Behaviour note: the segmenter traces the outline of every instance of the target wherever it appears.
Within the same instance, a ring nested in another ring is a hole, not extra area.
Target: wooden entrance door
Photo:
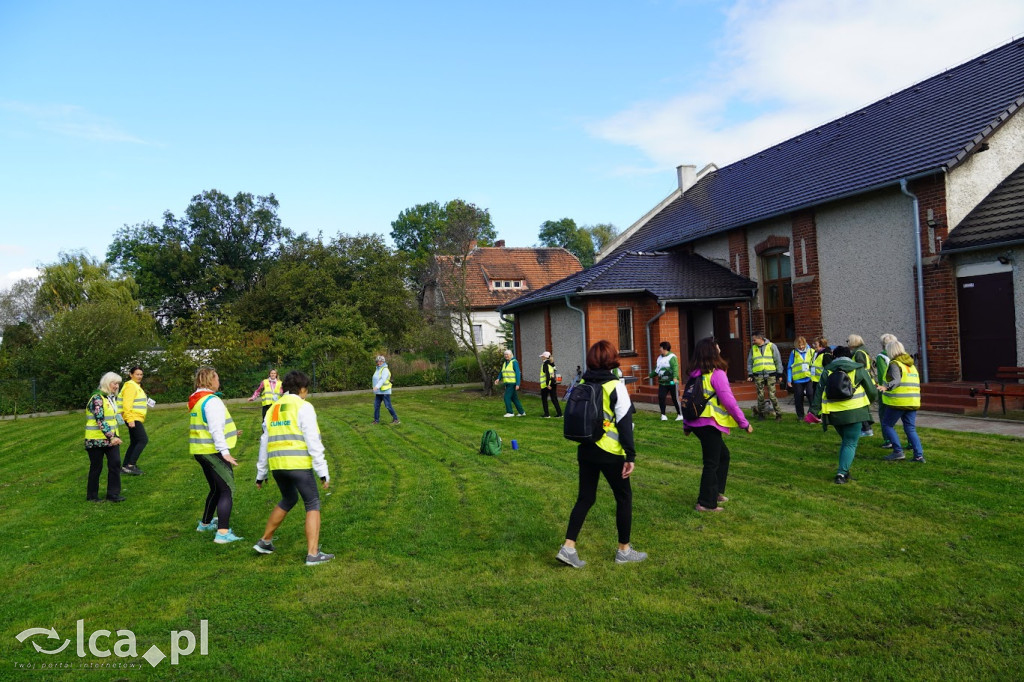
[[[1012,272],[957,278],[962,376],[964,380],[981,381],[994,378],[997,368],[1001,366],[1017,366],[1017,355]]]
[[[729,362],[728,376],[731,381],[743,381],[746,377],[746,359],[743,352],[743,337],[740,310],[739,306],[738,307],[720,308],[714,311],[714,334],[722,355]]]

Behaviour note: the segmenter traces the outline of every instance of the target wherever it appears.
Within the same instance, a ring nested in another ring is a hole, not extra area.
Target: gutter
[[[651,334],[651,325],[663,315],[666,311],[666,301],[662,301],[660,307],[660,311],[646,323],[646,341],[648,357],[648,372],[649,374],[653,373],[653,362]]]
[[[574,310],[580,313],[581,325],[581,364],[585,372],[588,369],[586,363],[586,318],[585,311],[579,308],[574,307],[571,303],[569,294],[566,294],[564,297],[567,308]]]
[[[988,244],[961,247],[949,249],[943,248],[939,255],[944,256],[949,254],[953,254],[987,250],[999,249],[1013,247],[1024,245],[1024,239],[1018,239],[1010,241]]]
[[[920,210],[918,197],[908,190],[908,178],[900,179],[900,188],[902,193],[912,199],[913,207],[915,254],[917,274],[917,298],[919,321],[920,325],[919,334],[922,374],[923,383],[929,383],[929,371],[927,357],[927,338],[925,314],[923,272],[921,237],[921,227],[919,211]]]

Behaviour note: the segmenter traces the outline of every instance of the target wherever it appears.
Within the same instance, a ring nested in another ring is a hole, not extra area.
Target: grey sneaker
[[[261,538],[253,547],[254,550],[262,554],[268,554],[273,553],[275,549],[272,543],[265,541]]]
[[[895,451],[883,459],[886,461],[895,461],[904,460],[906,455],[901,451]]]
[[[913,458],[913,462],[922,463],[926,462],[925,461],[923,454],[918,454],[920,455],[915,455]]]
[[[556,556],[556,559],[574,568],[582,568],[587,563],[579,557],[578,553],[574,548],[570,549],[563,545]]]
[[[327,554],[319,550],[316,555],[306,555],[305,564],[309,566],[325,563],[335,558],[335,555],[331,554]]]
[[[621,550],[616,550],[615,563],[620,564],[643,561],[648,557],[647,553],[639,552],[631,547],[625,551]]]

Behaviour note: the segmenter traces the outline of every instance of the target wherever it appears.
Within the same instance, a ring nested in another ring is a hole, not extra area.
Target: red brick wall
[[[793,216],[792,227],[793,239],[791,264],[793,281],[794,310],[797,336],[803,336],[810,341],[823,335],[823,327],[821,311],[821,300],[816,223],[813,211],[803,211]],[[807,272],[803,272],[803,261],[806,260]]]
[[[635,353],[621,358],[621,364],[624,374],[630,374],[632,365],[640,365],[639,376],[647,376],[649,358],[646,346],[646,325],[660,310],[660,306],[650,296],[636,296],[594,297],[585,299],[585,305],[580,306],[586,311],[587,341],[590,345],[601,339],[606,339],[618,348],[618,308],[629,308],[633,309],[633,341]],[[678,340],[678,322],[677,311],[671,314],[667,311],[652,327],[652,347],[656,349],[661,340],[668,340],[676,347]],[[662,322],[668,316],[671,322]],[[675,326],[674,332],[670,327],[670,323]]]
[[[908,190],[918,197],[922,252],[929,381],[958,381],[961,375],[959,337],[959,324],[956,291],[955,269],[949,259],[940,259],[932,253],[940,248],[938,244],[932,241],[932,237],[945,241],[948,235],[948,226],[946,213],[945,178],[939,175],[909,183]],[[929,230],[928,219],[929,208],[933,211],[934,230]]]

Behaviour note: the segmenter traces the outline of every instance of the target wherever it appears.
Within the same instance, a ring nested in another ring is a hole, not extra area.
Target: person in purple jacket
[[[719,347],[713,337],[707,337],[697,342],[692,356],[688,373],[689,378],[701,377],[705,396],[711,396],[698,419],[684,419],[684,433],[696,435],[702,446],[703,464],[699,493],[695,509],[699,512],[719,512],[725,510],[718,503],[729,501],[725,494],[730,458],[730,452],[723,439],[723,433],[728,435],[730,427],[740,427],[752,434],[753,429],[740,408],[731,390],[726,373],[729,363],[721,356]]]

